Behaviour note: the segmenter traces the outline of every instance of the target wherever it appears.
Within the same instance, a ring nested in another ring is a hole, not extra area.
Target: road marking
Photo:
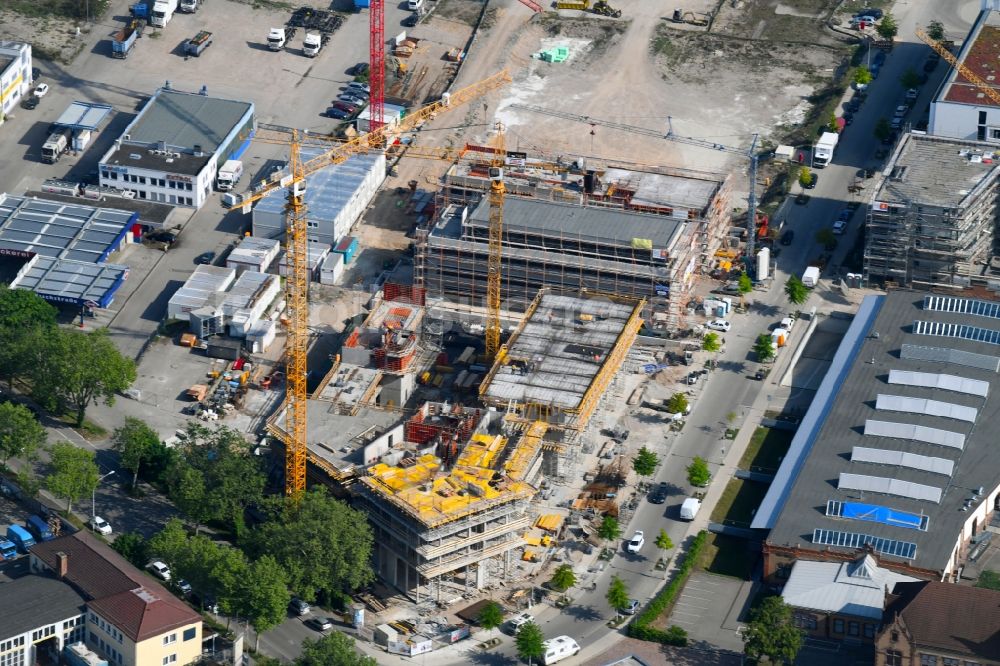
[[[62,429],[56,428],[49,428],[52,430],[68,442],[77,446],[79,446],[80,442],[75,441],[67,436]],[[95,446],[84,438],[80,437],[80,439],[84,445],[89,447],[95,451],[99,450]],[[75,433],[76,435],[75,431],[70,430]]]

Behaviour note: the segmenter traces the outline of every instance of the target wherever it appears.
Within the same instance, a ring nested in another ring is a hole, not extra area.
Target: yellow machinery
[[[274,174],[240,198],[243,213],[249,213],[253,203],[281,188],[287,188],[286,219],[286,241],[289,271],[286,281],[287,327],[286,357],[287,361],[286,416],[285,423],[286,471],[285,491],[288,496],[296,496],[305,490],[307,453],[306,434],[306,412],[307,406],[306,365],[308,334],[308,283],[306,208],[304,201],[307,177],[323,168],[343,162],[352,156],[383,148],[388,133],[412,131],[441,112],[473,100],[490,91],[511,81],[510,75],[504,70],[486,79],[444,97],[439,101],[424,107],[405,117],[396,126],[382,125],[369,133],[329,147],[323,154],[303,162],[299,151],[302,145],[321,145],[327,149],[331,139],[295,129],[259,124],[256,140],[290,146],[290,159],[288,169]]]
[[[502,248],[503,210],[505,191],[503,178],[506,155],[503,125],[499,121],[496,125],[497,135],[491,165],[489,169],[490,187],[489,197],[490,209],[487,302],[487,318],[485,330],[485,344],[487,357],[491,360],[495,359],[500,347],[501,324],[500,317],[502,274]]]
[[[961,74],[978,88],[995,103],[1000,104],[1000,94],[991,86],[962,63],[946,48],[921,29],[916,29],[915,34],[936,52],[953,67],[958,70]]]

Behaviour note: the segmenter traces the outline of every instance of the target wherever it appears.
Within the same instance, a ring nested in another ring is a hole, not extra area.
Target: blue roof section
[[[818,434],[828,415],[866,335],[880,311],[886,297],[877,295],[865,297],[835,356],[815,396],[765,497],[754,517],[751,527],[755,529],[772,529],[781,512],[801,469],[808,457]]]
[[[896,510],[888,507],[858,502],[842,502],[840,506],[840,517],[858,520],[881,523],[887,525],[912,529],[927,530],[928,516]]]

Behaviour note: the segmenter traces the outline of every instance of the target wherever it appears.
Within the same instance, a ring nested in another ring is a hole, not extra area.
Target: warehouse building
[[[868,285],[893,284],[917,288],[961,288],[986,281],[993,272],[990,266],[992,257],[998,255],[996,233],[1000,164],[987,144],[908,133],[898,145],[877,186],[867,214],[863,270]]]
[[[505,310],[523,311],[543,286],[574,290],[584,289],[646,299],[666,329],[680,327],[697,275],[706,274],[719,263],[716,254],[727,242],[730,220],[728,179],[711,177],[693,178],[686,174],[649,174],[610,168],[600,183],[594,174],[579,176],[579,193],[559,187],[539,174],[524,187],[537,189],[537,197],[506,196],[504,204],[502,250],[502,300]],[[441,207],[432,223],[417,233],[416,278],[430,296],[475,306],[484,306],[488,271],[490,205],[487,197],[481,196],[471,204],[454,203]],[[452,189],[462,187],[466,194],[478,183],[486,183],[474,166],[464,165],[464,176],[451,175]]]
[[[138,214],[130,212],[0,193],[0,278],[12,288],[30,289],[47,301],[91,308],[107,308],[129,273],[127,266],[106,263],[111,254],[121,250],[137,231]]]
[[[831,364],[752,523],[753,528],[770,530],[763,547],[765,576],[773,581],[787,578],[797,560],[848,562],[867,549],[879,555],[879,567],[923,580],[955,580],[976,575],[977,563],[1000,524],[1000,459],[996,454],[995,424],[1000,416],[1000,403],[995,397],[1000,366],[1000,302],[900,290],[864,299]]]
[[[214,98],[204,94],[188,93],[162,87],[154,94],[99,163],[99,185],[133,191],[138,199],[154,201],[199,209],[211,194],[217,170],[228,160],[238,158],[246,147],[256,127],[253,103]]]
[[[29,96],[33,85],[32,72],[32,48],[30,44],[10,41],[0,41],[0,112],[0,126],[4,123],[9,115],[13,114],[20,101]]]
[[[324,168],[308,177],[305,199],[307,227],[307,236],[310,243],[331,246],[348,234],[374,197],[385,178],[386,163],[385,154],[376,150],[369,153],[352,156],[344,162]],[[286,203],[284,196],[273,194],[256,203],[252,213],[253,236],[274,239],[283,239],[286,227],[284,207]],[[301,151],[303,161],[316,157],[321,152],[305,149]]]

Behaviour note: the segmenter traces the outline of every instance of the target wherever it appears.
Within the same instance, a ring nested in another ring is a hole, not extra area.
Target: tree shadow
[[[593,622],[601,620],[603,616],[601,612],[590,604],[586,605],[571,605],[562,610],[563,612],[573,618],[577,622]]]
[[[726,360],[717,362],[717,369],[726,372],[741,374],[747,369],[747,364],[743,361],[735,361]]]
[[[519,663],[517,659],[514,657],[496,652],[480,651],[467,652],[468,662],[474,664],[480,664],[488,666],[511,666]]]

